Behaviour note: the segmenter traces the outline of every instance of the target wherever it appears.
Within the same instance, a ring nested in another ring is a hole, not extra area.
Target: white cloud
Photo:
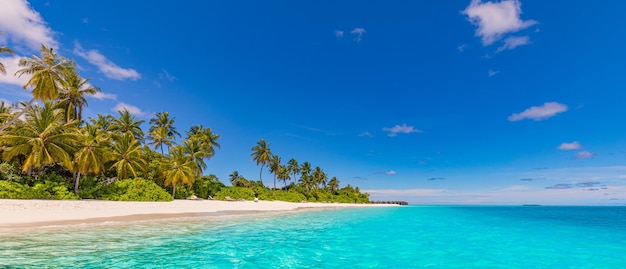
[[[138,107],[121,102],[120,101],[117,105],[112,108],[112,111],[116,112],[126,110],[131,114],[138,116],[142,116],[147,115],[147,113],[138,108]]]
[[[26,74],[22,75],[21,77],[15,76],[15,72],[22,68],[19,65],[19,61],[22,57],[16,55],[11,57],[1,57],[0,60],[4,65],[6,70],[6,75],[0,74],[0,83],[3,83],[21,86],[25,85],[30,78],[30,76]]]
[[[532,119],[536,121],[543,120],[551,117],[559,113],[567,111],[568,107],[564,105],[557,102],[547,102],[540,106],[533,106],[520,113],[515,113],[508,117],[508,121],[517,121],[525,119]]]
[[[357,27],[350,31],[351,34],[355,36],[354,39],[357,43],[361,41],[363,36],[366,32],[367,31],[363,28],[361,28]]]
[[[374,136],[369,132],[363,132],[358,135],[360,137],[367,137],[371,138]]]
[[[528,20],[524,21],[520,19],[521,12],[521,3],[517,0],[507,0],[499,2],[483,2],[480,0],[472,0],[471,4],[461,13],[467,16],[470,22],[478,27],[476,31],[475,35],[481,37],[484,46],[490,45],[499,40],[505,35],[509,33],[513,33],[537,24],[535,20]]]
[[[394,170],[388,170],[390,171],[386,171],[385,174],[388,175],[395,175],[398,173]]]
[[[488,77],[492,77],[501,72],[497,70],[488,70]]]
[[[344,31],[340,30],[335,30],[334,33],[337,38],[342,38],[344,35]]]
[[[176,77],[172,76],[167,70],[163,69],[162,68],[162,73],[159,73],[159,78],[161,79],[165,79],[171,82],[174,82],[176,79]]]
[[[16,44],[24,44],[29,50],[38,50],[42,44],[55,48],[60,45],[54,38],[54,31],[48,27],[46,23],[38,12],[32,9],[27,1],[23,0],[2,0],[2,8],[0,8],[0,30],[6,33],[6,37]]]
[[[584,159],[591,158],[596,156],[596,154],[588,151],[581,151],[577,153],[576,152],[575,158],[578,159]]]
[[[558,148],[560,150],[574,150],[581,149],[582,147],[582,145],[577,141],[575,141],[571,143],[565,143],[565,142],[561,144]]]
[[[88,95],[88,97],[90,97],[101,100],[109,99],[111,100],[115,100],[117,99],[117,95],[113,94],[105,93],[101,92],[97,92],[93,95]]]
[[[122,68],[112,62],[103,55],[97,50],[89,50],[85,51],[79,43],[75,41],[74,43],[75,47],[73,51],[75,54],[83,58],[93,65],[97,67],[106,77],[117,80],[124,80],[128,79],[133,80],[137,80],[142,77],[138,72],[133,69],[127,68],[129,69]]]
[[[518,37],[511,37],[507,38],[504,40],[504,44],[497,49],[496,52],[497,53],[501,52],[505,50],[510,50],[520,46],[526,45],[530,43],[530,38],[527,36],[522,36]]]
[[[457,50],[460,52],[464,52],[467,47],[468,49],[469,45],[465,44],[463,44],[458,46],[457,45]]]
[[[388,136],[393,137],[397,136],[398,133],[410,134],[411,133],[421,133],[422,131],[418,129],[414,128],[414,126],[409,126],[404,123],[405,124],[400,125],[396,125],[390,128],[383,128],[382,130],[389,133]]]

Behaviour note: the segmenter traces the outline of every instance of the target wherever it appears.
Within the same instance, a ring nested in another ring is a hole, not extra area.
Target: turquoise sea
[[[0,235],[0,268],[508,268],[626,268],[626,207],[543,207],[501,206],[407,206],[394,208],[379,208],[308,211],[292,214],[264,214],[230,217],[201,217],[162,221],[145,221],[122,224],[78,226],[39,229],[34,232],[20,232]]]

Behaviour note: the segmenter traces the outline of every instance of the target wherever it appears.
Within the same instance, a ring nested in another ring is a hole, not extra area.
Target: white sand
[[[304,208],[329,208],[366,207],[395,206],[393,205],[354,204],[318,203],[295,203],[276,201],[226,201],[204,200],[178,200],[171,202],[125,202],[90,200],[12,200],[0,199],[0,227],[35,227],[39,226],[89,223],[111,221],[125,221],[146,219],[180,217],[185,216],[193,216],[205,213],[243,214],[257,212],[284,211],[291,211]]]

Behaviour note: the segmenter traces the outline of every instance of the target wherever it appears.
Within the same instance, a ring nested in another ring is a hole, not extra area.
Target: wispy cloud
[[[405,124],[400,125],[396,125],[390,128],[386,127],[382,129],[383,131],[388,132],[388,136],[390,137],[394,137],[398,135],[400,133],[406,134],[415,133],[420,133],[424,131],[417,129],[413,126],[410,126],[404,123]]]
[[[340,30],[336,30],[335,29],[334,34],[337,38],[342,38],[344,35],[344,31]]]
[[[88,97],[94,98],[99,100],[103,100],[107,99],[112,100],[117,100],[117,95],[113,94],[106,93],[102,92],[96,92],[96,93],[92,95],[88,95]]]
[[[369,132],[363,132],[358,135],[360,137],[367,137],[371,138],[374,136]]]
[[[524,21],[519,17],[522,13],[521,6],[521,2],[517,0],[509,0],[497,2],[483,2],[480,0],[472,0],[470,4],[462,13],[467,16],[469,21],[477,27],[475,35],[481,38],[483,46],[488,46],[501,39],[507,34],[514,33],[538,23],[533,20],[528,20]]]
[[[577,150],[582,148],[582,145],[577,141],[576,141],[569,143],[565,143],[565,142],[561,144],[558,148],[560,150]]]
[[[535,181],[546,180],[546,178],[522,178],[519,180],[524,181]]]
[[[445,178],[441,177],[433,177],[431,178],[426,179],[429,181],[436,181],[445,180]]]
[[[3,0],[0,10],[0,30],[6,33],[6,38],[10,39],[14,44],[14,48],[19,48],[20,44],[24,44],[29,50],[38,50],[42,43],[43,44],[56,48],[60,45],[54,38],[55,33],[47,24],[38,12],[31,8],[28,2],[24,0]],[[5,38],[0,35],[0,39]]]
[[[498,74],[499,73],[501,72],[497,70],[488,70],[488,77],[492,77]]]
[[[117,80],[137,80],[141,78],[141,76],[138,72],[133,69],[127,68],[123,68],[114,63],[108,59],[97,50],[84,50],[78,41],[74,41],[74,48],[73,52],[77,55],[83,58],[93,65],[97,67],[106,77]]]
[[[576,152],[575,159],[581,160],[579,159],[586,159],[595,157],[596,155],[595,153],[587,151],[581,151],[577,153]]]
[[[551,117],[559,113],[567,111],[569,109],[566,105],[555,102],[547,102],[540,106],[533,106],[520,113],[515,113],[508,117],[508,121],[519,121],[525,119],[531,119],[537,121],[543,120]]]
[[[463,44],[458,46],[457,45],[457,49],[459,52],[463,52],[470,46],[467,44]]]
[[[176,79],[177,78],[173,76],[166,70],[164,69],[163,68],[161,73],[159,73],[159,79],[163,79],[167,80],[171,82],[174,82]]]
[[[135,106],[121,102],[120,102],[115,106],[111,109],[111,110],[115,112],[126,110],[131,114],[133,115],[140,116],[144,116],[148,114],[139,108],[136,106]]]
[[[389,170],[384,173],[387,175],[395,175],[398,173],[394,170]]]
[[[505,50],[510,50],[520,46],[526,45],[531,43],[529,37],[527,36],[521,36],[517,37],[511,37],[507,38],[504,40],[504,44],[497,49],[496,52],[497,53],[501,52]]]
[[[354,41],[358,43],[362,41],[363,36],[366,32],[367,31],[363,28],[357,27],[350,31],[350,32],[354,37]]]
[[[336,133],[325,130],[324,130],[317,128],[306,126],[296,126],[299,128],[310,131],[320,133],[331,136],[336,135],[334,134]]]

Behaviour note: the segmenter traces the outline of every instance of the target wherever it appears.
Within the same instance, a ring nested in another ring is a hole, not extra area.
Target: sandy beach
[[[395,205],[359,204],[318,203],[294,203],[278,201],[227,201],[205,200],[177,200],[170,202],[125,202],[94,200],[14,200],[0,199],[0,228],[20,228],[37,227],[53,225],[67,225],[89,223],[97,223],[111,221],[127,221],[181,217],[191,217],[205,214],[236,215],[264,212],[289,211],[309,208],[325,209],[391,206]]]

